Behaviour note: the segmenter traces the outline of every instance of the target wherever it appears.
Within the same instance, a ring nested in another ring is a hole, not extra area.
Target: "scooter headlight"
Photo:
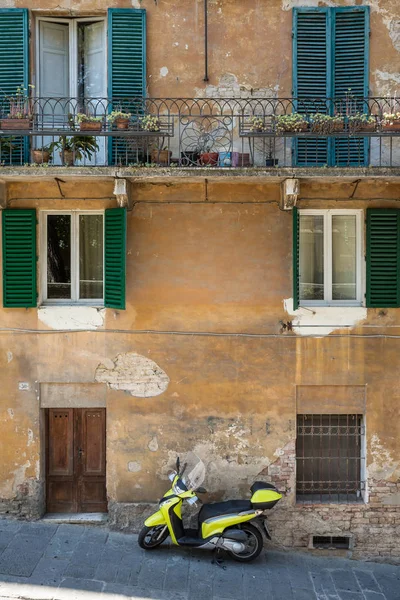
[[[172,488],[175,494],[179,495],[183,493],[187,490],[180,487],[177,482],[177,484],[174,485],[173,488]]]

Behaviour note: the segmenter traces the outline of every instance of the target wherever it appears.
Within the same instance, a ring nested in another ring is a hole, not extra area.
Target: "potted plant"
[[[381,122],[381,126],[383,131],[400,131],[400,112],[392,112],[383,114],[383,118]]]
[[[253,116],[248,119],[249,125],[249,131],[253,133],[261,133],[267,130],[267,128],[265,124],[264,118],[259,116]]]
[[[32,149],[32,158],[34,163],[37,164],[49,163],[52,151],[54,147],[54,144],[49,144],[49,145],[38,148]]]
[[[309,123],[306,116],[298,113],[292,113],[285,115],[278,115],[275,120],[276,128],[277,132],[282,133],[288,132],[295,133],[308,131],[309,127]]]
[[[161,129],[161,124],[159,118],[155,116],[149,114],[140,118],[139,121],[142,130],[152,132],[159,132]]]
[[[169,166],[172,152],[168,150],[168,147],[163,145],[163,139],[160,144],[157,142],[152,145],[151,152],[151,162],[157,164],[165,166]]]
[[[35,86],[29,85],[27,89],[23,85],[16,87],[16,93],[11,96],[5,96],[5,100],[9,107],[9,112],[6,118],[1,118],[1,129],[6,130],[11,130],[15,129],[22,130],[30,129],[32,125],[32,103],[29,92]]]
[[[77,122],[80,126],[80,131],[100,131],[102,128],[103,116],[95,116],[89,115],[82,113],[77,113],[76,118]]]
[[[348,116],[349,130],[353,132],[357,131],[370,132],[375,131],[377,122],[375,116],[364,113],[357,112],[353,115]]]
[[[115,124],[117,129],[124,130],[128,129],[131,113],[127,113],[121,110],[113,110],[107,117],[107,121],[112,124]]]
[[[51,144],[51,150],[56,149],[60,150],[60,156],[65,166],[73,166],[75,160],[81,161],[86,157],[89,161],[95,152],[100,149],[94,136],[81,136],[77,135],[75,136],[60,136],[59,140]]]
[[[338,115],[332,116],[321,113],[316,113],[310,116],[311,131],[317,133],[328,135],[332,133],[337,132],[343,131],[344,127],[344,118]]]

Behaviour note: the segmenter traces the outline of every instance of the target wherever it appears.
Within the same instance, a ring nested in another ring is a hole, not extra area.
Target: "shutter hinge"
[[[36,256],[36,262],[38,262],[39,258],[39,256]]]

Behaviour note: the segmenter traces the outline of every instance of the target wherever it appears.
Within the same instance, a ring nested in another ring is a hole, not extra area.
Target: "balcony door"
[[[69,127],[69,115],[84,111],[99,116],[105,114],[107,107],[103,99],[107,96],[106,50],[106,32],[104,19],[55,19],[39,18],[38,24],[37,71],[37,97],[43,98],[38,102],[44,129],[53,128],[61,129]],[[98,136],[97,141],[100,149],[91,161],[85,160],[85,164],[105,164],[105,139]],[[51,142],[51,137],[37,142],[37,146]],[[59,161],[58,155],[53,159]]]

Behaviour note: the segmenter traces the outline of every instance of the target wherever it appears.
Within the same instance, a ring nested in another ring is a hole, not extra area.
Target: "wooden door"
[[[107,512],[106,489],[105,426],[105,409],[101,408],[89,409],[85,408],[84,409],[47,409],[46,424],[47,512],[71,513],[78,512]]]

